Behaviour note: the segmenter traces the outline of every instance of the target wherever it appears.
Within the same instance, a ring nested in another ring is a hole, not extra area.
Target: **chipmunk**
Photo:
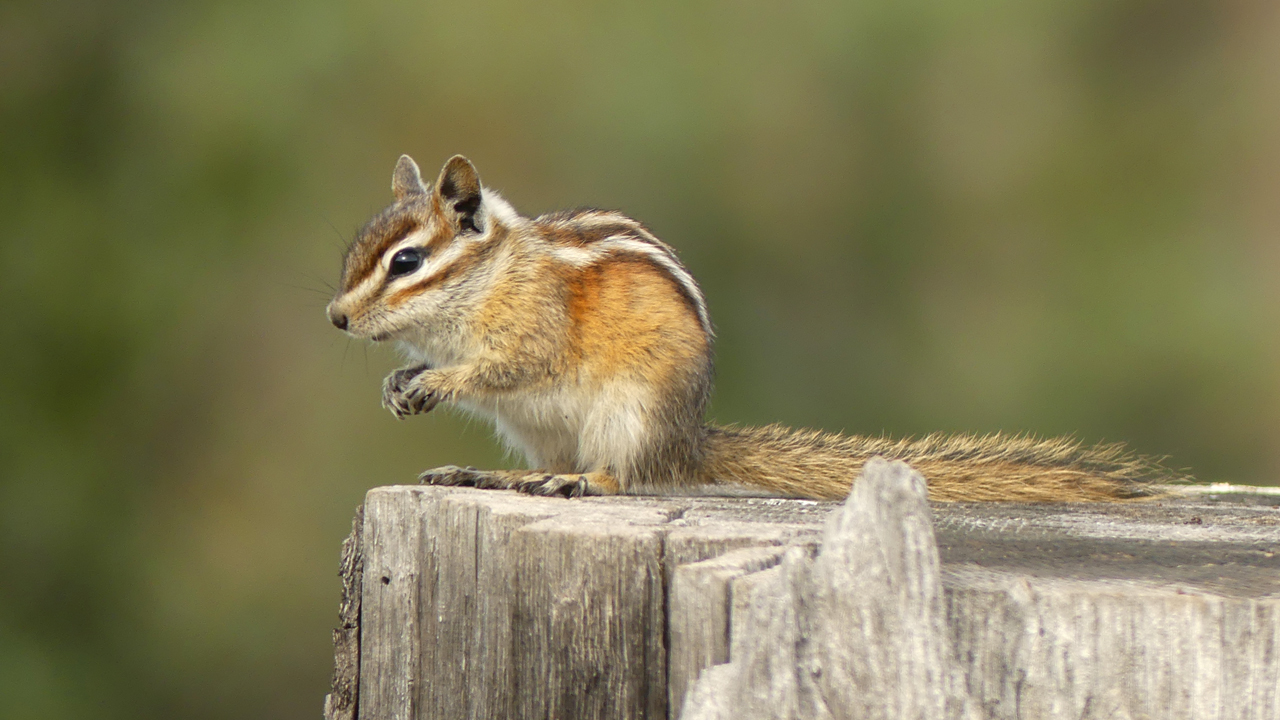
[[[942,501],[1113,501],[1149,495],[1150,481],[1169,474],[1157,463],[1112,444],[1087,447],[1069,439],[1039,440],[1023,436],[930,436],[912,441],[859,437],[779,427],[747,428],[709,424],[703,419],[712,385],[713,328],[701,289],[672,249],[635,220],[617,212],[587,209],[526,218],[481,182],[473,163],[459,155],[447,161],[433,185],[425,185],[415,162],[405,154],[395,166],[392,183],[394,202],[365,225],[346,253],[339,291],[326,310],[332,324],[356,338],[397,342],[411,363],[387,376],[382,403],[398,418],[427,412],[442,403],[491,420],[504,443],[525,456],[533,469],[487,471],[449,466],[422,472],[421,483],[515,489],[538,495],[681,494],[768,496],[819,499],[843,499],[864,462],[875,455],[907,461],[927,478],[931,499]]]

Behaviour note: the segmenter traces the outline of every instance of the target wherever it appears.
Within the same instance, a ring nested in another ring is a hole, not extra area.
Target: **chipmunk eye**
[[[390,264],[389,273],[390,277],[396,277],[408,274],[414,272],[422,265],[423,259],[422,251],[418,248],[406,248],[397,252],[392,259]]]

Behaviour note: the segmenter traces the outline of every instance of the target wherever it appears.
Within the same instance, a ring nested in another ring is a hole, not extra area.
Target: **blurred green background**
[[[396,156],[411,152],[430,177],[451,153],[469,154],[487,182],[528,214],[581,204],[625,209],[678,248],[707,293],[719,334],[715,419],[877,433],[1018,430],[1129,442],[1207,480],[1271,484],[1280,476],[1280,297],[1280,5],[1268,0],[1087,0],[924,2],[391,3],[14,0],[0,4],[0,305],[8,310],[0,364],[0,713],[15,718],[318,718],[329,678],[338,546],[367,487],[406,481],[430,465],[505,463],[485,428],[439,412],[397,424],[378,404],[381,376],[397,362],[389,350],[345,340],[322,315],[345,241],[385,202]]]

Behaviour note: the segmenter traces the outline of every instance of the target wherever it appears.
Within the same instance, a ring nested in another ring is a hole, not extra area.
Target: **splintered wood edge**
[[[355,720],[358,706],[360,640],[360,621],[363,566],[364,562],[362,540],[364,520],[364,505],[356,507],[351,532],[342,544],[339,576],[342,582],[342,592],[339,610],[339,626],[333,630],[334,658],[334,671],[331,693],[326,696],[324,704],[324,720]]]

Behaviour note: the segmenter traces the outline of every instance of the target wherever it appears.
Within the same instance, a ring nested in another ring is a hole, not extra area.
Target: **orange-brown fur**
[[[1019,436],[931,436],[917,440],[890,440],[770,427],[742,428],[707,425],[703,418],[711,386],[712,331],[700,290],[671,250],[637,222],[617,213],[585,209],[525,219],[481,185],[473,166],[461,156],[449,160],[433,187],[424,185],[412,160],[402,158],[392,181],[396,202],[368,223],[348,252],[339,293],[328,310],[335,324],[358,337],[399,341],[414,363],[387,378],[383,402],[399,417],[428,411],[441,401],[493,419],[503,440],[527,456],[535,470],[487,471],[450,467],[424,472],[424,482],[515,488],[542,494],[618,493],[755,494],[832,499],[843,497],[867,458],[878,456],[908,461],[928,479],[932,499],[947,501],[1117,501],[1147,495],[1150,481],[1168,476],[1158,464],[1112,445],[1084,446],[1069,440],[1040,440]]]
[[[630,375],[663,385],[672,371],[691,362],[708,351],[707,338],[696,330],[696,318],[684,304],[672,304],[669,279],[642,259],[622,255],[583,269],[574,277],[566,278],[569,291],[568,318],[575,342],[571,344],[572,352],[590,373],[603,377]],[[663,347],[667,353],[662,357],[654,357],[652,348]]]

